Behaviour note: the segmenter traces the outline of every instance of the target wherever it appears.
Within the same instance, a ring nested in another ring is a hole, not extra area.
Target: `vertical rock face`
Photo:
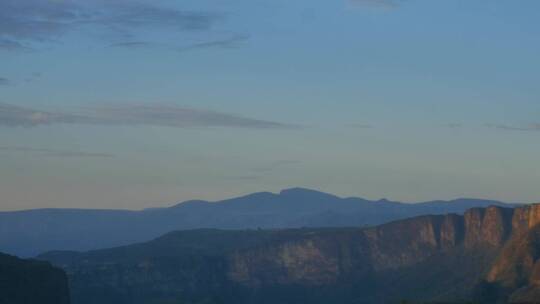
[[[512,228],[511,223],[512,221],[513,209],[506,209],[498,207],[492,206],[486,209],[484,220],[482,224],[482,231],[483,241],[493,246],[498,247],[502,246],[506,242],[510,236],[512,232]]]
[[[487,282],[491,284],[492,288],[496,288],[507,302],[528,302],[537,300],[540,295],[540,204],[518,208],[514,211],[511,224],[512,230],[512,237],[504,246],[496,260],[491,267],[486,277]]]
[[[517,235],[505,246],[500,255],[492,267],[487,277],[488,282],[496,282],[507,288],[516,288],[521,284],[530,273],[534,265],[536,258],[534,252],[535,243],[534,234],[523,233]]]
[[[282,241],[274,244],[238,250],[229,255],[229,268],[228,277],[233,281],[245,286],[256,287],[275,285],[292,285],[315,286],[334,285],[339,283],[345,277],[369,275],[372,271],[369,244],[361,229],[349,229],[340,231],[313,231],[308,233],[302,238]]]
[[[236,252],[230,259],[230,270],[229,274],[230,278],[240,283],[252,286],[257,286],[271,284],[286,284],[294,282],[312,285],[321,285],[335,282],[339,272],[338,262],[335,255],[330,255],[321,248],[321,243],[317,243],[311,240],[284,243],[268,249],[262,249],[248,250],[242,253]]]
[[[60,269],[52,267],[50,263],[26,260],[22,260],[12,256],[0,254],[0,304],[69,304],[69,296],[67,278],[64,272]]]
[[[364,230],[364,233],[368,241],[368,245],[370,250],[370,258],[373,268],[378,271],[388,269],[393,269],[414,264],[440,249],[441,231],[441,225],[444,219],[444,216],[424,216],[417,218],[396,222],[381,226]]]
[[[515,209],[514,215],[512,221],[512,227],[515,234],[524,233],[529,229],[539,224],[540,224],[540,204],[533,204],[535,205],[526,206]]]
[[[477,246],[487,246],[500,247],[509,238],[512,232],[512,218],[514,210],[492,206],[484,209],[476,208],[468,210],[464,215],[465,227],[465,246],[469,248]]]
[[[472,247],[478,244],[482,241],[482,226],[483,220],[485,213],[484,209],[475,208],[469,210],[464,214],[465,234],[465,245],[468,247]]]
[[[441,228],[441,238],[440,236],[441,247],[444,249],[450,249],[455,247],[458,245],[463,243],[464,239],[465,230],[464,225],[464,221],[463,217],[456,215],[451,214],[444,217]]]
[[[300,240],[289,241],[274,245],[236,251],[229,258],[230,270],[228,275],[230,279],[246,286],[262,286],[272,284],[290,284],[317,285],[334,284],[342,277],[353,274],[357,276],[366,276],[372,273],[387,271],[413,266],[435,254],[442,253],[463,245],[465,237],[465,229],[463,217],[451,214],[443,216],[425,216],[396,222],[376,227],[329,234],[317,233]]]

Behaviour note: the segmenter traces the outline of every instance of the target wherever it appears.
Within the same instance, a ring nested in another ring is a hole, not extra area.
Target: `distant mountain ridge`
[[[494,206],[468,209],[464,214],[428,215],[397,221],[369,228],[317,228],[231,231],[208,229],[172,232],[149,242],[89,252],[50,252],[39,257],[65,269],[69,274],[74,304],[165,304],[169,303],[216,304],[289,304],[298,303],[315,304],[332,303],[355,304],[399,303],[405,299],[415,303],[478,303],[487,304],[520,303],[537,303],[540,293],[540,203],[513,209]]]
[[[216,202],[198,201],[189,201],[165,208],[155,208],[138,211],[77,209],[42,209],[8,212],[0,212],[0,250],[8,253],[26,257],[52,250],[88,250],[118,246],[149,240],[170,231],[187,229],[208,228],[231,229],[262,228],[338,227],[372,226],[400,219],[427,214],[463,213],[466,209],[493,205],[511,207],[515,205],[490,200],[462,199],[450,201],[436,201],[413,204],[409,204],[385,200],[373,201],[357,198],[342,198],[329,194],[304,188],[290,188],[277,193],[261,192]]]

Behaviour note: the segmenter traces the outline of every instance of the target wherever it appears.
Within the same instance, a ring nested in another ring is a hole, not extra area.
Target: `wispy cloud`
[[[223,16],[215,13],[196,11],[184,11],[157,5],[153,2],[128,1],[122,0],[110,1],[106,0],[86,1],[79,0],[63,1],[37,0],[2,0],[0,4],[0,49],[16,51],[32,49],[33,45],[57,40],[67,34],[88,26],[104,34],[114,34],[125,38],[136,37],[140,29],[151,30],[167,30],[174,33],[180,31],[201,31],[210,29]]]
[[[13,127],[21,126],[26,127],[32,127],[55,124],[89,124],[112,125],[149,125],[185,128],[192,127],[230,127],[264,129],[277,129],[298,128],[298,126],[270,121],[249,118],[233,114],[224,113],[215,111],[173,106],[153,105],[140,105],[94,108],[88,108],[80,113],[71,113],[44,111],[4,104],[0,104],[0,126]]]
[[[37,80],[41,77],[41,73],[37,72],[33,73],[21,80],[15,80],[3,77],[0,77],[0,87],[3,86],[17,86],[24,83],[29,83]]]
[[[241,44],[249,39],[249,36],[245,35],[235,35],[235,36],[223,39],[216,40],[212,41],[201,42],[186,46],[177,48],[177,50],[181,52],[199,49],[220,48],[237,48],[241,46]]]
[[[268,128],[290,128],[294,126],[270,121],[249,118],[233,114],[224,113],[215,111],[173,106],[151,105],[136,105],[134,106],[108,107],[95,109],[96,119],[105,123],[134,125],[139,124],[178,127],[232,127],[255,128],[263,129]]]
[[[94,122],[94,119],[84,116],[61,113],[42,111],[6,104],[0,104],[0,126],[15,127],[23,126],[24,127],[29,127],[59,123],[90,123]]]
[[[40,72],[35,72],[33,73],[24,79],[25,83],[26,81],[27,83],[36,81],[42,77],[42,73]]]
[[[2,35],[0,35],[0,51],[29,51],[32,49],[28,47],[19,42],[8,39],[2,38],[1,39]]]
[[[501,130],[512,131],[540,131],[540,123],[533,123],[528,125],[522,126],[518,126],[502,124],[486,124],[486,126],[492,128]]]
[[[231,49],[241,47],[243,42],[249,40],[249,36],[245,35],[235,35],[225,38],[218,39],[199,42],[185,45],[181,46],[169,44],[165,44],[149,42],[145,41],[131,41],[115,43],[109,45],[110,47],[117,48],[133,49],[150,48],[158,48],[171,51],[183,52],[200,49]]]
[[[139,48],[150,47],[156,45],[151,43],[142,41],[130,41],[126,42],[122,42],[110,44],[110,47],[119,48],[134,48],[132,49]]]
[[[69,158],[73,157],[74,158],[114,158],[115,156],[114,154],[77,151],[63,150],[43,148],[37,148],[18,146],[0,146],[0,152],[5,152],[26,153],[35,154],[43,156],[56,157]]]

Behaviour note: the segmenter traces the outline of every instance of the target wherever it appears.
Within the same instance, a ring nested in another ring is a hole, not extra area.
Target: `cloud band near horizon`
[[[261,129],[287,129],[300,128],[296,125],[244,117],[239,115],[224,113],[216,111],[174,106],[152,105],[138,105],[95,108],[89,108],[79,113],[73,113],[45,111],[5,104],[0,104],[0,126],[9,127],[34,127],[57,124],[123,125],[150,125],[182,128],[199,127],[227,127]]]

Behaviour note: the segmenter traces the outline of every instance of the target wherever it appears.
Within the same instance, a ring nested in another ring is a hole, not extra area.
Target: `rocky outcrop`
[[[463,243],[464,239],[464,233],[465,229],[463,217],[455,215],[448,215],[444,217],[441,227],[440,238],[440,246],[444,249],[448,249],[456,247],[458,245]]]
[[[486,278],[487,282],[491,284],[491,288],[496,288],[504,299],[504,301],[520,303],[532,302],[537,300],[540,293],[540,223],[525,232],[519,231],[512,238],[505,246],[495,262],[492,266]],[[520,220],[524,215],[521,211],[518,215]]]
[[[67,277],[61,269],[52,267],[49,263],[39,261],[27,260],[22,260],[12,256],[0,254],[0,304],[70,304],[68,288]]]
[[[513,214],[512,223],[513,232],[516,234],[526,233],[528,229],[540,224],[540,204],[531,205],[522,207],[516,209]]]
[[[489,207],[484,209],[476,208],[468,210],[464,216],[466,234],[465,235],[465,245],[468,247],[472,247],[485,245],[497,247],[502,245],[508,239],[512,232],[512,220],[514,209],[507,209],[494,206]]]
[[[406,298],[421,301],[451,301],[470,300],[477,291],[480,301],[488,295],[496,295],[495,299],[529,299],[538,294],[540,281],[540,229],[539,204],[515,209],[496,207],[470,209],[463,216],[452,214],[417,217],[370,228],[350,228],[224,231],[220,230],[202,230],[175,232],[147,243],[84,253],[50,253],[41,257],[65,268],[69,273],[75,304],[123,304],[170,303],[182,298],[189,303],[327,303],[331,301],[342,303],[384,303]]]
[[[342,247],[331,240],[319,238],[288,242],[274,246],[257,248],[250,250],[238,251],[230,255],[229,262],[229,271],[228,275],[231,280],[247,286],[260,286],[276,284],[282,285],[287,284],[320,285],[332,284],[336,282],[341,273],[345,271],[350,271],[349,267],[350,261],[344,261],[339,257],[353,255],[350,245]],[[337,252],[343,250],[347,252]]]
[[[442,249],[441,238],[441,227],[445,217],[443,216],[424,216],[422,217],[396,222],[381,226],[367,229],[363,231],[368,241],[369,251],[371,263],[374,269],[378,271],[389,269],[394,269],[415,264],[436,252]],[[452,229],[460,229],[449,225],[447,228]],[[445,231],[444,235],[450,234]]]

